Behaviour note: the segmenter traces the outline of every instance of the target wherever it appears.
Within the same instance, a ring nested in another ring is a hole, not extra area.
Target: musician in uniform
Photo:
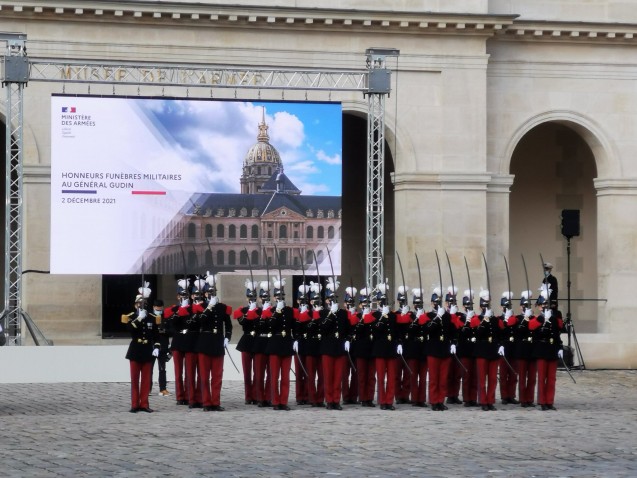
[[[237,344],[236,348],[241,354],[242,367],[244,382],[244,397],[246,405],[254,404],[258,404],[255,385],[256,381],[255,374],[256,369],[255,365],[254,350],[255,335],[258,316],[256,312],[248,313],[256,309],[256,283],[253,283],[250,279],[246,279],[245,283],[246,289],[246,297],[249,304],[236,309],[233,314],[233,319],[237,321],[242,328],[242,335]]]
[[[376,367],[374,358],[372,356],[372,351],[374,339],[374,332],[373,323],[376,321],[374,315],[370,313],[369,302],[369,289],[365,287],[360,290],[358,299],[359,303],[359,310],[349,309],[350,333],[349,341],[345,343],[345,347],[355,361],[358,378],[358,386],[359,398],[363,407],[376,407],[373,401],[376,387]],[[352,298],[356,295],[356,291],[352,288],[351,293]]]
[[[232,308],[223,303],[219,302],[216,289],[216,280],[214,276],[208,275],[206,279],[207,286],[206,290],[209,300],[205,310],[199,316],[200,329],[196,347],[198,355],[199,374],[201,381],[203,411],[225,411],[220,402],[220,398],[223,374],[224,355],[232,335],[232,322],[230,316]]]
[[[504,355],[501,356],[499,367],[500,389],[501,403],[505,405],[508,404],[519,404],[519,402],[515,397],[518,384],[517,367],[515,355],[514,334],[514,328],[508,325],[509,321],[513,316],[511,299],[513,296],[513,291],[506,291],[502,293],[501,301],[502,313],[498,318],[504,327],[501,333],[501,342],[504,349]]]
[[[508,318],[508,326],[514,328],[514,355],[517,366],[518,374],[519,400],[523,408],[535,407],[534,401],[537,378],[537,369],[536,360],[533,355],[533,334],[529,327],[530,321],[534,319],[531,303],[532,291],[526,290],[521,292],[520,298],[521,314]]]
[[[465,370],[462,380],[462,391],[463,403],[465,407],[477,406],[478,388],[477,368],[476,364],[475,349],[476,338],[475,335],[475,329],[471,327],[471,321],[475,315],[473,298],[474,294],[474,290],[466,289],[463,294],[462,304],[465,311],[457,314],[462,325],[458,331],[456,354],[460,360]]]
[[[345,343],[349,333],[349,322],[347,312],[339,307],[336,292],[340,283],[330,276],[326,285],[325,303],[327,307],[322,311],[320,324],[321,342],[320,348],[325,390],[326,406],[327,410],[342,410],[341,401],[343,373],[346,357]]]
[[[272,398],[272,406],[274,410],[290,410],[288,404],[290,384],[290,370],[295,346],[298,351],[298,344],[295,345],[294,334],[295,321],[293,309],[285,304],[283,288],[284,283],[280,281],[280,288],[275,287],[273,292],[277,304],[273,311],[272,307],[263,310],[262,317],[269,322],[270,337],[266,352],[269,357],[269,367],[271,376]]]
[[[543,289],[536,303],[540,309],[540,313],[529,321],[529,330],[533,332],[533,341],[534,345],[533,354],[537,361],[538,383],[538,401],[543,411],[556,409],[554,405],[557,365],[557,361],[563,357],[561,334],[564,330],[564,324],[562,318],[555,315],[549,304],[550,290]]]
[[[475,329],[476,343],[475,349],[478,380],[478,393],[479,401],[484,411],[495,411],[495,398],[497,383],[497,375],[500,358],[504,353],[504,348],[501,344],[501,332],[504,328],[502,322],[495,316],[490,308],[490,294],[488,290],[481,290],[480,295],[480,301],[481,315],[472,317],[471,326]]]
[[[121,319],[130,333],[132,338],[126,356],[130,364],[131,388],[131,404],[130,413],[136,413],[142,411],[149,413],[153,412],[149,405],[149,397],[151,382],[151,373],[154,358],[159,355],[160,345],[158,338],[157,320],[146,311],[146,299],[150,296],[151,290],[144,285],[140,288],[135,300],[135,310],[128,314],[122,315]]]
[[[379,309],[369,314],[374,317],[372,328],[373,333],[372,356],[375,362],[378,387],[378,400],[381,410],[395,410],[394,404],[396,379],[396,367],[398,354],[402,354],[402,346],[399,342],[396,331],[396,317],[387,304],[387,295],[388,286],[385,282],[377,285],[376,299],[378,303]]]

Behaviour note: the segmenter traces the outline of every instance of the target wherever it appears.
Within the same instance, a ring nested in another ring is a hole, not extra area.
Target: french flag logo
[[[76,107],[62,107],[62,112],[65,113],[76,113]]]

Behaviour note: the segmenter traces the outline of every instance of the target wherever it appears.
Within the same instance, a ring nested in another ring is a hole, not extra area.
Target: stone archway
[[[555,266],[554,273],[560,284],[560,308],[566,316],[567,309],[568,271],[567,262],[567,241],[561,230],[561,212],[565,209],[580,209],[580,236],[571,239],[570,269],[571,289],[570,311],[578,332],[598,332],[597,302],[590,300],[597,298],[597,200],[594,181],[598,173],[598,159],[588,141],[581,133],[581,126],[575,127],[567,122],[547,121],[532,126],[520,137],[511,154],[510,172],[514,177],[509,203],[509,255],[511,259],[514,291],[517,297],[526,283],[521,258],[523,254],[528,268],[530,287],[536,298],[541,280],[540,254]]]

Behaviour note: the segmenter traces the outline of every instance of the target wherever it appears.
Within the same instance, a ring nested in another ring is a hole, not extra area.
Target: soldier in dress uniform
[[[359,398],[363,407],[375,407],[373,400],[376,387],[376,370],[375,361],[372,356],[372,352],[374,336],[374,330],[373,325],[375,321],[374,315],[370,313],[369,302],[369,296],[370,292],[366,286],[359,291],[359,310],[354,310],[350,309],[349,313],[350,325],[350,339],[345,345],[346,351],[349,351],[356,363],[358,379],[358,386]],[[356,293],[354,288],[351,288],[351,296],[354,297]]]
[[[462,381],[462,389],[463,403],[465,407],[477,406],[478,386],[476,361],[475,352],[475,329],[471,327],[471,322],[475,314],[473,308],[474,304],[473,299],[475,291],[467,289],[463,294],[462,304],[465,311],[457,313],[459,319],[462,324],[458,331],[456,354],[460,360],[465,369]]]
[[[272,405],[274,410],[291,410],[288,405],[290,382],[290,372],[294,348],[298,348],[298,344],[295,345],[294,334],[295,322],[293,309],[286,305],[283,289],[284,282],[279,279],[279,288],[275,287],[273,291],[276,305],[274,309],[271,307],[263,311],[262,315],[270,324],[269,328],[271,336],[268,342],[267,353],[269,357],[269,367],[271,376],[272,396]]]
[[[553,316],[554,312],[549,305],[550,290],[544,287],[539,296],[536,305],[541,309],[539,314],[529,321],[529,328],[533,333],[533,340],[534,346],[533,355],[537,360],[538,384],[538,402],[543,410],[556,410],[554,405],[557,365],[558,359],[563,357],[561,334],[564,330],[563,320],[558,316]]]
[[[158,365],[158,382],[160,391],[159,396],[166,396],[170,395],[167,389],[166,363],[171,359],[170,344],[170,338],[172,334],[171,325],[168,320],[164,318],[163,314],[164,310],[164,301],[160,299],[156,299],[153,303],[153,310],[151,314],[155,319],[158,324],[158,333],[160,345],[160,351],[156,361]],[[151,383],[152,381],[152,370],[151,372]]]
[[[347,360],[346,355],[345,345],[349,332],[349,323],[347,311],[338,307],[338,298],[336,292],[339,286],[339,282],[330,277],[326,285],[325,303],[327,307],[322,311],[320,324],[321,342],[320,348],[325,390],[326,406],[327,410],[343,410],[340,403],[341,399],[344,366]]]
[[[397,404],[406,404],[410,403],[411,381],[411,374],[406,364],[413,355],[413,350],[412,343],[409,339],[409,329],[413,322],[414,317],[409,311],[407,293],[408,287],[402,284],[397,291],[397,309],[394,313],[396,318],[396,331],[399,341],[403,346],[403,357],[406,361],[399,359],[396,363],[396,379],[395,392]]]
[[[257,306],[256,301],[256,290],[257,284],[246,278],[245,284],[246,290],[247,305],[236,309],[233,314],[233,319],[237,320],[242,329],[242,335],[237,344],[236,348],[241,354],[242,368],[244,380],[244,397],[246,405],[254,404],[258,404],[255,385],[254,345],[258,315],[254,312]]]
[[[425,323],[425,329],[428,336],[427,346],[429,382],[429,399],[433,411],[443,411],[449,409],[443,404],[447,393],[448,376],[452,358],[451,354],[457,352],[455,347],[457,325],[452,320],[455,316],[455,311],[453,316],[442,306],[441,288],[434,288],[431,298],[432,310],[427,315]]]
[[[182,279],[177,282],[178,290],[177,299],[178,303],[168,308],[164,309],[164,318],[169,325],[173,333],[173,338],[171,342],[170,349],[173,359],[176,401],[177,405],[188,405],[188,394],[185,381],[186,369],[186,364],[185,359],[186,355],[185,338],[187,331],[186,323],[190,318],[189,308],[190,304],[189,298],[190,279]]]
[[[122,315],[121,319],[130,333],[132,338],[126,356],[130,364],[131,388],[131,413],[142,411],[149,413],[153,412],[149,405],[149,395],[151,383],[151,373],[154,358],[159,355],[160,346],[156,319],[146,311],[146,299],[150,296],[151,290],[145,285],[140,288],[135,300],[135,310],[128,314]]]
[[[452,359],[450,363],[447,387],[447,404],[460,404],[464,403],[459,398],[462,377],[464,372],[460,360]],[[449,286],[445,295],[445,301],[447,309],[456,323],[456,328],[461,329],[464,324],[463,320],[463,316],[459,315],[457,304],[457,288],[454,286]],[[456,338],[453,343],[457,352],[458,339],[456,333]]]
[[[535,406],[534,402],[535,390],[537,378],[537,367],[535,358],[533,356],[533,334],[529,328],[530,320],[534,319],[531,303],[532,291],[526,290],[521,292],[520,298],[521,314],[508,318],[508,326],[514,328],[514,356],[517,366],[518,373],[519,399],[522,407],[526,408]]]
[[[484,411],[495,411],[495,398],[497,383],[497,375],[500,358],[504,353],[504,348],[501,343],[501,333],[504,327],[501,321],[493,315],[490,305],[490,291],[481,289],[480,296],[481,315],[472,317],[471,326],[475,329],[476,343],[475,351],[478,379],[479,401]]]
[[[385,282],[377,285],[376,299],[379,309],[369,314],[374,317],[372,354],[376,367],[376,375],[378,383],[378,400],[381,410],[395,410],[394,404],[396,379],[396,367],[398,354],[402,354],[402,346],[399,342],[396,331],[396,317],[387,304],[387,296],[388,286]]]
[[[198,355],[199,375],[201,380],[203,411],[225,411],[220,404],[220,398],[223,374],[224,355],[232,335],[231,307],[219,301],[216,288],[216,278],[209,274],[206,279],[206,292],[209,298],[206,308],[199,316],[199,323],[200,329],[196,349]]]
[[[322,339],[320,330],[321,312],[323,308],[321,296],[321,285],[310,281],[309,298],[310,302],[308,312],[311,318],[307,326],[306,351],[306,370],[308,373],[308,396],[312,407],[319,407],[321,408],[325,406],[324,399],[325,395],[324,384],[324,378],[321,357],[320,344]]]
[[[504,326],[501,335],[501,341],[504,348],[504,354],[500,360],[499,368],[500,388],[501,403],[505,405],[508,404],[519,404],[515,397],[518,383],[517,368],[515,354],[514,335],[515,329],[508,325],[509,321],[513,316],[512,304],[511,302],[513,295],[513,291],[505,291],[502,295],[501,300],[502,314],[498,318]]]
[[[297,308],[294,309],[295,327],[295,334],[297,346],[294,358],[294,368],[296,372],[295,391],[296,401],[297,405],[307,405],[311,403],[309,392],[309,379],[305,372],[308,370],[307,355],[308,328],[312,319],[308,305],[308,300],[309,286],[304,283],[298,287],[297,302]],[[314,389],[313,394],[316,394]]]
[[[271,375],[268,352],[270,338],[272,337],[271,326],[269,319],[271,315],[271,307],[268,281],[261,281],[260,284],[259,296],[261,300],[262,306],[250,305],[250,309],[248,313],[252,320],[256,320],[254,347],[255,367],[255,387],[258,404],[259,408],[272,407]]]
[[[423,297],[422,288],[412,289],[413,300],[412,301],[415,312],[409,311],[405,313],[404,307],[402,312],[403,316],[409,316],[410,322],[405,339],[403,343],[403,356],[406,360],[411,370],[410,379],[410,393],[412,406],[426,408],[427,380],[428,365],[427,360],[427,334],[425,328],[428,318],[424,310]]]
[[[349,342],[348,348],[350,349],[346,351],[346,359],[343,374],[343,383],[342,387],[343,403],[347,405],[354,405],[359,403],[358,398],[358,374],[354,364],[354,360],[351,353],[351,329],[359,319],[356,316],[352,324],[352,313],[356,313],[355,300],[357,289],[350,286],[346,288],[346,291],[343,305],[348,319],[350,333],[347,338],[346,342]]]
[[[544,272],[544,276],[542,282],[542,287],[549,290],[550,294],[548,299],[550,303],[554,302],[556,308],[558,303],[558,281],[556,277],[552,274],[553,266],[550,262],[543,263]]]

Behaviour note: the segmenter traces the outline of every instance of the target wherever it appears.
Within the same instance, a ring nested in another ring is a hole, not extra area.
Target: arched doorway
[[[598,332],[597,309],[597,274],[597,201],[593,180],[598,175],[595,158],[591,149],[579,133],[565,123],[545,122],[528,131],[517,144],[511,157],[510,173],[515,176],[510,195],[509,220],[509,255],[511,263],[512,285],[516,298],[524,287],[526,282],[521,258],[523,254],[528,270],[530,287],[536,298],[541,279],[540,253],[546,261],[554,264],[553,272],[559,282],[560,308],[566,317],[567,311],[568,269],[567,239],[562,233],[562,210],[580,210],[580,235],[572,238],[570,256],[570,308],[573,322],[578,332]]]

